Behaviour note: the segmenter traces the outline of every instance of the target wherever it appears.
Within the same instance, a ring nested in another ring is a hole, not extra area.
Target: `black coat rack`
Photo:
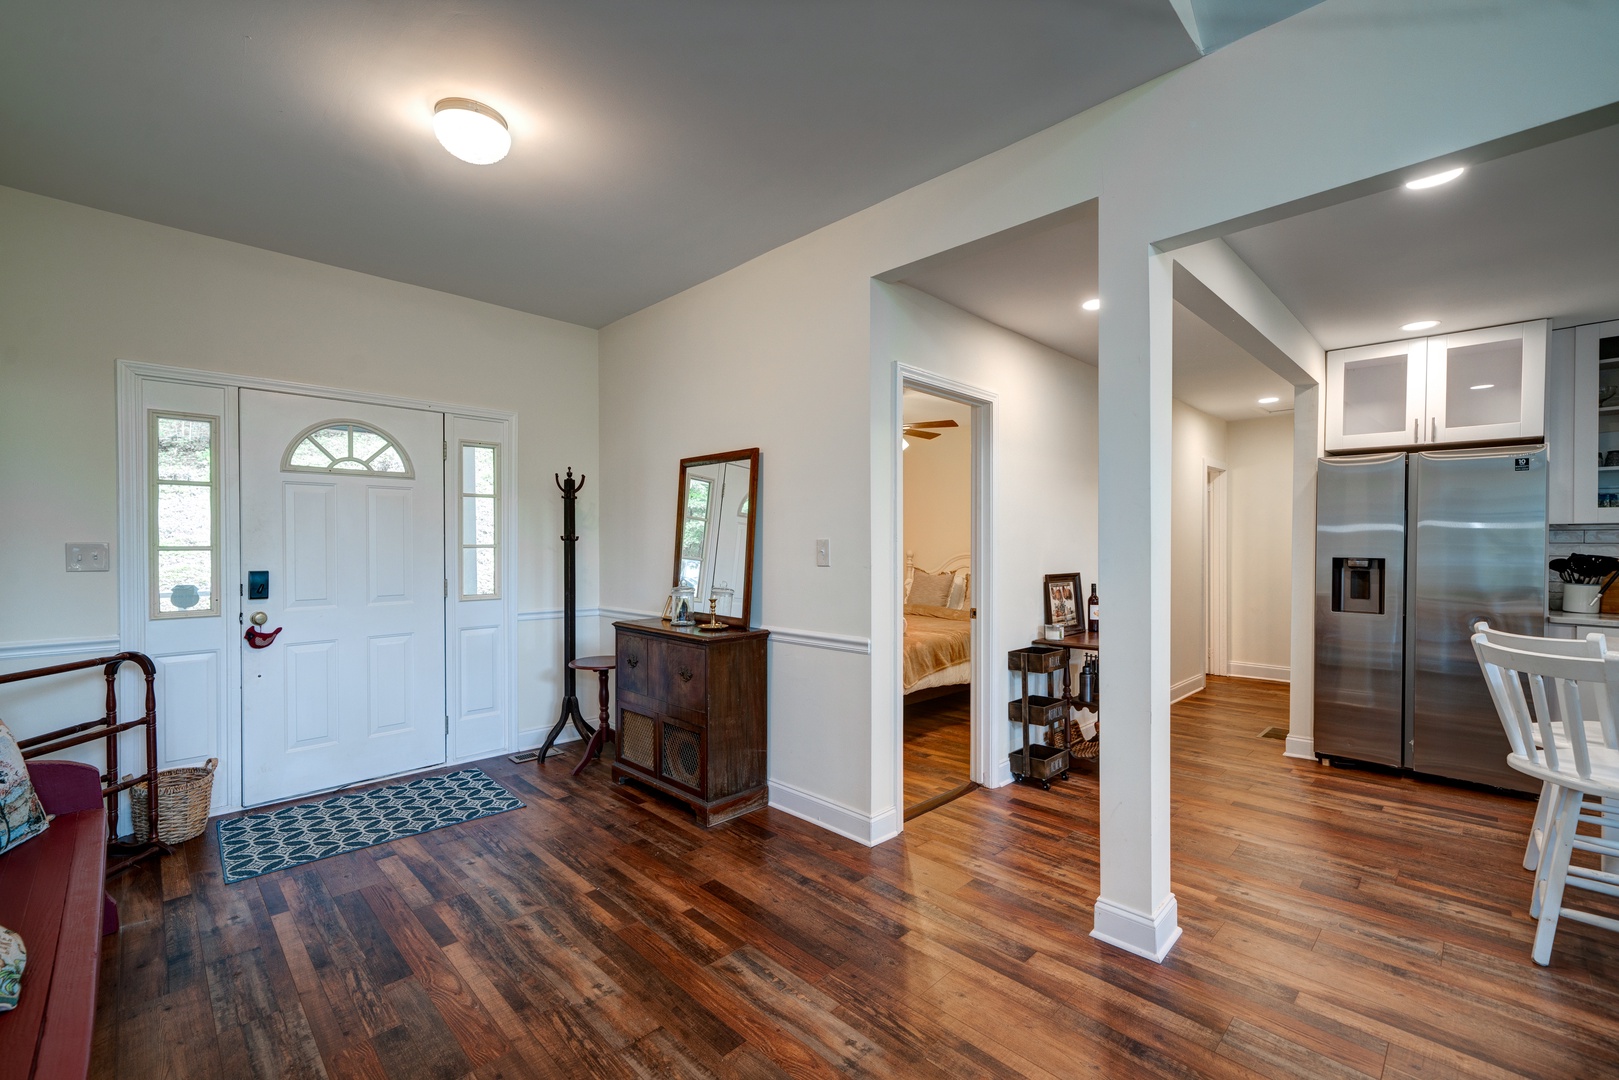
[[[564,533],[561,537],[564,553],[564,692],[559,717],[539,751],[538,762],[543,764],[549,751],[570,720],[583,738],[588,739],[594,735],[594,729],[583,718],[576,690],[577,671],[570,665],[576,658],[576,580],[575,547],[578,538],[575,534],[575,504],[578,493],[582,490],[586,479],[582,473],[576,482],[570,466],[565,480],[554,475],[563,500],[564,512]]]

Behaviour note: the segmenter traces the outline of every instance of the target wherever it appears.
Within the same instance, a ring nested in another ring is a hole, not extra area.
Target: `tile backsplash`
[[[1547,560],[1566,556],[1576,551],[1587,554],[1619,557],[1619,529],[1611,525],[1560,525],[1548,527]],[[1558,613],[1561,609],[1563,583],[1557,575],[1548,570],[1548,610]],[[1617,582],[1614,589],[1619,589]]]

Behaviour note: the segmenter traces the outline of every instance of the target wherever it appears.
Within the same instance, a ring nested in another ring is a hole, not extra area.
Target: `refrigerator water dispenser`
[[[1333,578],[1332,611],[1384,615],[1384,559],[1335,557],[1333,561]]]

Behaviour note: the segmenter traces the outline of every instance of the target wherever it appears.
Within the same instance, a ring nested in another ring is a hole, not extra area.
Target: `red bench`
[[[90,1058],[102,934],[117,931],[117,910],[105,893],[107,822],[99,771],[91,765],[55,760],[28,762],[29,774],[47,813],[57,815],[45,832],[0,856],[0,924],[21,934],[28,954],[16,1009],[0,1014],[0,1080],[28,1077],[52,1080],[86,1076]]]

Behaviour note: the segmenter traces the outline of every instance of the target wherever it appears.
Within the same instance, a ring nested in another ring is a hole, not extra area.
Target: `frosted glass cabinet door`
[[[1427,343],[1427,401],[1429,420],[1424,443],[1456,443],[1544,437],[1545,361],[1548,324],[1542,320],[1428,338]]]
[[[1582,523],[1619,523],[1619,321],[1578,326],[1574,331],[1575,366],[1572,409],[1574,422],[1573,457],[1573,511],[1570,521]]]
[[[1425,441],[1426,352],[1424,339],[1333,351],[1327,354],[1327,409],[1325,447],[1328,451],[1377,449],[1413,445]]]

